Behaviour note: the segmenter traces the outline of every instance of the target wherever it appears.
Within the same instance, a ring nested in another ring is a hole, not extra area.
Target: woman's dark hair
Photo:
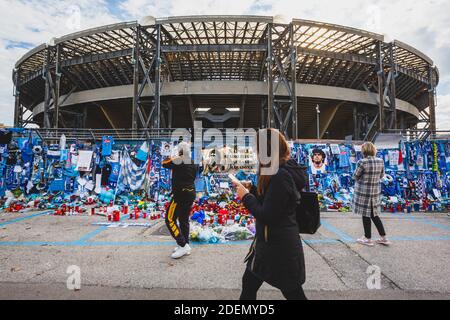
[[[260,130],[257,136],[257,140],[258,154],[260,153],[260,135],[267,135],[267,155],[272,159],[274,159],[274,157],[278,157],[278,161],[279,165],[285,164],[291,157],[291,151],[288,143],[286,139],[282,133],[275,129],[269,128],[271,129],[264,129]],[[258,180],[258,185],[257,190],[259,195],[263,195],[268,186],[273,175],[261,175],[261,167],[270,167],[273,161],[271,160],[267,165],[261,165],[260,161],[260,174]],[[272,135],[278,136],[279,148],[278,155],[273,155],[272,152],[271,139],[272,141]]]

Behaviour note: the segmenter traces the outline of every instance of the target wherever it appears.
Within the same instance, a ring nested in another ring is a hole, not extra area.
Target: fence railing
[[[134,141],[157,140],[171,140],[174,136],[178,138],[178,134],[184,132],[194,138],[194,129],[187,129],[180,132],[180,129],[169,129],[167,128],[161,129],[97,129],[63,128],[59,129],[33,128],[28,128],[26,129],[12,129],[15,136],[20,136],[25,137],[31,134],[35,134],[43,141],[50,143],[59,141],[62,135],[65,135],[67,141],[101,141],[103,136],[109,136],[113,137],[115,141]],[[239,129],[216,129],[215,127],[213,134],[219,132],[225,137],[226,133],[233,130],[233,136],[238,138],[243,137],[248,137],[252,139],[255,137],[255,130],[245,128]],[[201,128],[203,137],[208,128]]]
[[[382,133],[387,133],[398,134],[402,135],[403,139],[406,141],[410,141],[439,140],[445,140],[450,138],[450,130],[438,130],[434,131],[421,129],[387,129]]]
[[[111,136],[117,141],[134,141],[157,140],[171,140],[175,131],[181,129],[171,129],[167,128],[161,129],[95,129],[69,128],[62,128],[58,129],[50,128],[13,128],[14,135],[25,137],[31,133],[37,135],[42,140],[48,143],[58,142],[63,134],[68,141],[101,141],[103,136]],[[401,135],[404,141],[443,140],[450,139],[450,130],[439,130],[433,131],[417,129],[390,129],[383,132],[384,133],[397,134]],[[247,128],[237,129],[214,128],[215,132],[221,132],[224,138],[227,132],[233,129],[233,135],[238,138],[243,137],[255,138],[255,130]],[[338,140],[326,140],[300,139],[296,142],[323,143],[343,143],[350,141]],[[194,139],[194,129],[185,129]],[[202,128],[202,136],[204,136],[206,131],[210,128]],[[362,141],[352,141],[352,143],[362,143]]]

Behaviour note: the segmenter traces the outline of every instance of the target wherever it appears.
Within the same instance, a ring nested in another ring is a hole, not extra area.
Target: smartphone
[[[229,173],[228,176],[233,183],[241,184],[241,183],[233,174]]]

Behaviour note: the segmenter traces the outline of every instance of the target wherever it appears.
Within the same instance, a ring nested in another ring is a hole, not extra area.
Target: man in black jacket
[[[189,144],[183,142],[178,145],[178,157],[165,159],[162,164],[164,168],[172,170],[172,193],[173,197],[168,208],[165,219],[166,224],[172,236],[176,241],[178,246],[175,249],[171,257],[177,259],[182,257],[191,253],[191,248],[189,245],[189,217],[192,205],[196,196],[194,183],[199,166],[194,164],[190,155],[191,153]]]

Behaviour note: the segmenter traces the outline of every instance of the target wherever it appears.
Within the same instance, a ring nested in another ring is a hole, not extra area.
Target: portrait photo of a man
[[[164,157],[168,157],[171,156],[172,150],[173,149],[171,143],[167,142],[163,142],[162,145],[161,151],[161,155]]]
[[[311,173],[314,174],[322,174],[326,173],[326,161],[327,157],[325,152],[321,149],[316,147],[312,151],[310,157],[310,165]]]

